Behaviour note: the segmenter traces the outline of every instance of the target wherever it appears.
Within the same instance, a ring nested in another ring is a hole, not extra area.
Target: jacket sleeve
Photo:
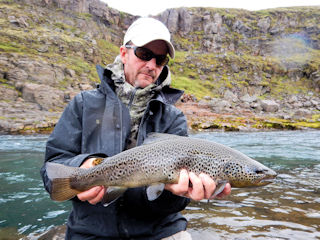
[[[172,194],[170,191],[164,190],[162,194],[156,199],[152,201],[147,200],[146,188],[133,188],[127,190],[124,195],[124,200],[125,204],[130,208],[130,211],[133,211],[137,214],[144,212],[149,212],[150,214],[165,215],[182,211],[190,202],[190,199]],[[186,118],[182,112],[175,108],[170,109],[175,112],[170,116],[173,116],[164,129],[164,132],[177,135],[186,136],[187,134],[187,123]]]
[[[50,193],[51,191],[51,183],[47,175],[46,170],[46,162],[54,162],[62,164],[71,166],[78,167],[88,158],[93,155],[97,157],[97,154],[81,154],[82,126],[82,95],[78,94],[67,106],[52,133],[49,137],[46,145],[45,156],[45,161],[40,171],[44,184],[46,190]]]

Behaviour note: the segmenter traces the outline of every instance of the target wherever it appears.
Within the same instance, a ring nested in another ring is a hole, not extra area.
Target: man
[[[161,132],[180,135],[187,135],[187,126],[185,116],[173,105],[182,95],[181,91],[169,87],[171,79],[168,67],[168,53],[173,59],[175,52],[170,40],[170,34],[167,28],[160,22],[152,18],[140,18],[131,25],[125,34],[123,44],[120,48],[120,54],[113,64],[108,65],[105,70],[98,65],[97,69],[102,84],[95,90],[81,92],[69,103],[50,137],[47,143],[45,161],[53,161],[67,165],[88,168],[93,166],[93,160],[97,157],[103,157],[112,156],[132,147],[142,144],[148,133],[153,132]],[[198,176],[192,173],[182,169],[178,184],[167,184],[161,195],[153,201],[148,200],[145,187],[128,189],[122,196],[106,207],[100,203],[106,191],[105,187],[97,186],[79,194],[72,200],[73,208],[68,220],[67,227],[66,239],[178,239],[191,239],[190,235],[185,232],[187,221],[179,212],[185,208],[191,199],[198,200],[210,198],[215,189],[215,182],[208,176],[202,173]],[[51,192],[51,184],[46,173],[45,163],[41,170],[46,190]],[[228,184],[220,196],[231,192]],[[189,182],[193,183],[191,188]]]

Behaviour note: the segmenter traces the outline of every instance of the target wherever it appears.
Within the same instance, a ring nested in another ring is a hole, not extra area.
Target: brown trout
[[[64,201],[72,198],[81,192],[89,189],[95,186],[103,185],[107,187],[119,187],[123,189],[157,184],[176,183],[178,182],[180,170],[185,169],[196,174],[205,173],[212,177],[217,182],[230,183],[232,187],[246,187],[263,186],[271,183],[276,176],[276,172],[236,150],[218,143],[206,140],[179,136],[169,134],[151,133],[143,145],[124,151],[116,155],[104,159],[101,164],[88,169],[76,167],[71,167],[60,164],[47,162],[46,166],[47,174],[52,183],[52,190],[50,196],[53,200],[60,201]]]

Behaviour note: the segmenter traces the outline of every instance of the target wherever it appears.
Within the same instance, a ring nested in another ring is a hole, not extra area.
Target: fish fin
[[[216,188],[212,195],[208,200],[208,201],[214,198],[223,191],[225,187],[228,182],[227,180],[219,180],[216,185]]]
[[[148,134],[146,139],[144,140],[143,145],[147,144],[156,143],[154,142],[164,141],[176,138],[180,138],[183,136],[180,136],[172,134],[162,133],[152,132]]]
[[[49,162],[46,165],[46,169],[47,175],[51,182],[51,191],[50,196],[52,200],[59,201],[65,201],[70,199],[76,196],[80,191],[71,188],[70,180],[72,175],[77,168],[76,167],[72,167],[61,164]]]
[[[101,202],[105,208],[111,204],[116,201],[119,197],[123,195],[123,194],[127,189],[128,188],[120,187],[108,187],[105,192],[105,193]]]
[[[149,201],[152,201],[158,198],[162,193],[164,189],[165,185],[164,183],[159,183],[161,184],[156,184],[148,186],[146,190],[147,197]]]

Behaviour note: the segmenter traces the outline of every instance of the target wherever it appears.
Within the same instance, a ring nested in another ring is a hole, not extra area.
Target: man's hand
[[[192,172],[188,173],[187,170],[181,170],[179,180],[177,184],[166,184],[165,189],[170,191],[174,194],[181,196],[184,196],[197,201],[204,199],[209,199],[212,195],[216,188],[216,185],[213,179],[206,174],[202,173],[198,176]],[[231,187],[228,182],[223,191],[216,197],[223,197],[229,195],[231,192]],[[192,187],[189,186],[189,180],[192,184]]]
[[[89,203],[94,205],[101,201],[103,197],[106,190],[104,186],[97,186],[85,191],[78,194],[77,195],[78,199],[82,201],[88,201]],[[94,158],[89,158],[79,167],[84,168],[89,168],[94,166],[93,161],[96,159]]]

